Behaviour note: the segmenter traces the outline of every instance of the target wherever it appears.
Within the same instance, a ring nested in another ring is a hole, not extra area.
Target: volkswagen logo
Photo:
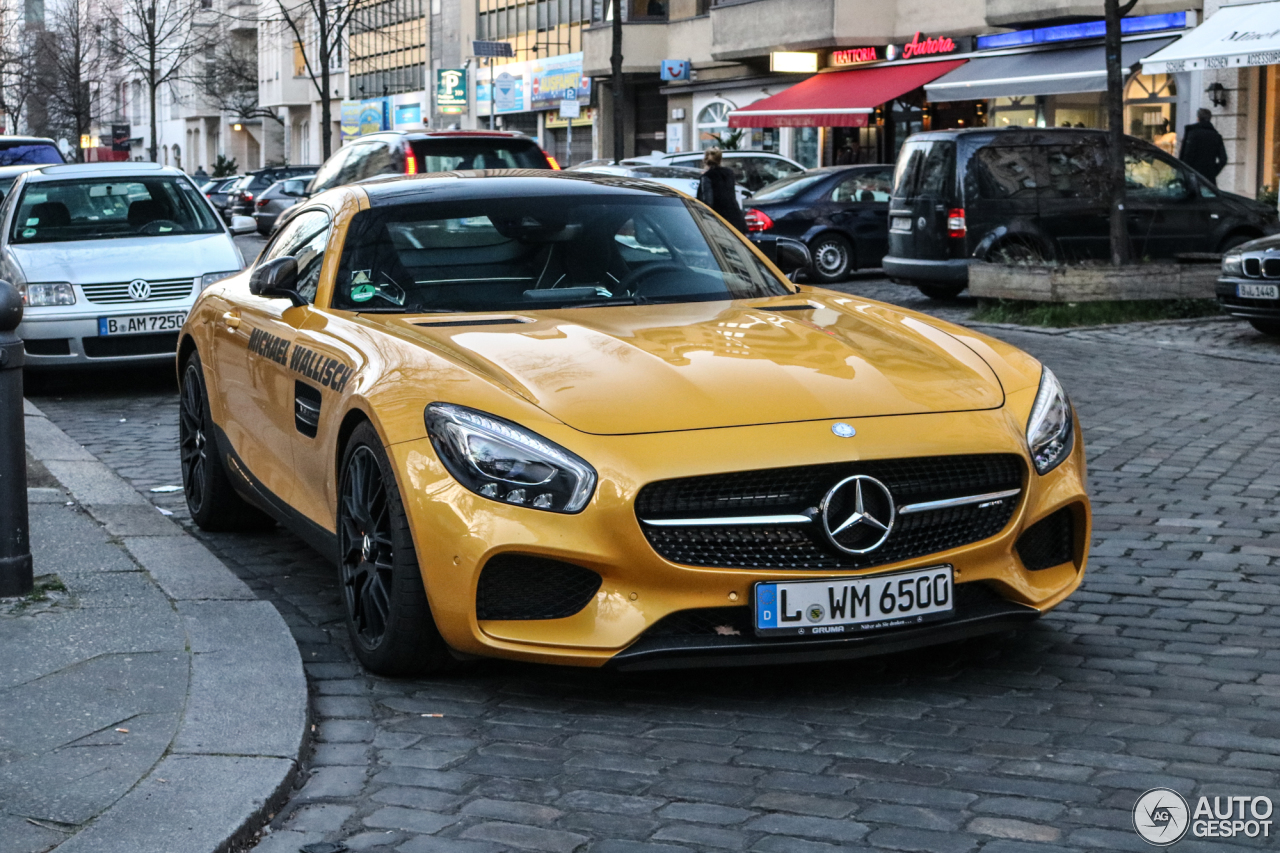
[[[135,301],[144,301],[149,299],[151,295],[151,287],[148,281],[140,279],[132,280],[128,285],[128,292],[131,299]]]
[[[852,554],[864,554],[875,550],[883,544],[892,530],[896,516],[896,510],[891,493],[883,483],[867,475],[855,475],[842,480],[830,489],[823,498],[819,508],[824,529],[831,542],[840,550]]]

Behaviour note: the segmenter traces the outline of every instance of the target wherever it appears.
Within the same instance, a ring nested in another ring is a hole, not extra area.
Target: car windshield
[[[752,201],[782,201],[791,199],[828,176],[824,174],[801,174],[776,181],[762,188],[752,196]]]
[[[416,161],[417,172],[422,173],[478,169],[547,169],[549,165],[540,149],[531,140],[515,138],[456,138],[445,137],[414,140],[411,145]]]
[[[338,271],[332,307],[349,310],[391,312],[477,312],[742,299],[781,295],[791,292],[746,246],[742,239],[709,212],[686,200],[670,197],[594,194],[587,196],[535,196],[375,207],[357,214],[349,228]]]
[[[0,166],[55,164],[63,164],[64,160],[57,148],[49,143],[38,142],[34,143],[0,144]]]
[[[201,193],[187,179],[167,176],[123,176],[119,178],[79,179],[28,183],[23,191],[13,225],[12,238],[13,243],[35,243],[220,232],[221,228]]]

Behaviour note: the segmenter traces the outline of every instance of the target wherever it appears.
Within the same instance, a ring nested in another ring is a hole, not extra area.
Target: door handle
[[[238,312],[229,311],[222,314],[222,319],[228,328],[233,329],[238,329],[241,323],[241,319]]]

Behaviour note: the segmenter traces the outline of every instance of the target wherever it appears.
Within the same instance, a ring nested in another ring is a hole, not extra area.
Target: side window
[[[1188,194],[1188,183],[1185,174],[1171,163],[1161,158],[1153,151],[1130,147],[1125,156],[1125,181],[1127,193],[1136,200],[1173,201],[1185,199]]]
[[[293,256],[298,264],[298,292],[309,302],[314,302],[324,255],[330,233],[330,218],[326,211],[318,209],[303,212],[285,226],[263,253],[259,263],[282,257]]]
[[[1105,201],[1107,194],[1107,176],[1104,150],[1100,144],[1089,141],[1075,144],[1042,146],[1043,171],[1040,188],[1041,196],[1049,198],[1084,199],[1095,202]]]
[[[985,146],[974,152],[965,174],[966,196],[970,198],[1001,199],[1035,198],[1038,184],[1036,162],[1039,150],[1030,146]]]
[[[887,172],[861,172],[842,181],[832,193],[832,201],[840,203],[888,202],[891,191],[891,175]]]
[[[340,184],[349,184],[360,180],[373,174],[366,169],[371,158],[377,148],[377,144],[364,143],[352,145],[350,153],[340,175]]]

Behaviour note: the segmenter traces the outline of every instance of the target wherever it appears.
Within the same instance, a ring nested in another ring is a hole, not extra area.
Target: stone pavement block
[[[531,826],[500,822],[485,822],[470,827],[461,834],[462,838],[492,841],[496,843],[522,849],[545,851],[549,853],[579,853],[585,849],[589,841],[587,837],[579,834]]]
[[[70,568],[84,572],[139,572],[139,567],[123,549],[106,541],[99,526],[85,513],[62,506],[60,501],[58,505],[35,504],[29,506],[30,539],[36,575]]]
[[[191,683],[183,727],[174,743],[174,751],[180,753],[257,755],[295,759],[301,747],[307,721],[307,710],[300,663],[293,673],[281,672],[279,654],[265,650],[258,654],[244,650],[227,650],[192,655]]]
[[[26,818],[7,814],[0,812],[0,853],[44,853],[67,837],[67,833],[48,826],[41,826]]]
[[[118,537],[143,536],[154,537],[178,537],[184,535],[181,528],[162,514],[153,506],[148,503],[139,505],[88,504],[84,507],[95,519],[104,526],[110,535]]]
[[[484,841],[471,841],[454,838],[445,838],[433,836],[418,836],[407,841],[394,849],[399,853],[506,853],[510,849],[500,844]]]
[[[354,814],[355,808],[348,805],[325,804],[305,805],[289,814],[284,824],[291,830],[301,832],[313,832],[330,833],[339,831],[345,822]]]
[[[322,842],[325,834],[321,832],[305,832],[289,830],[279,830],[266,835],[253,849],[255,853],[297,853],[305,845]]]
[[[445,815],[413,809],[389,806],[379,809],[363,819],[363,824],[368,827],[398,829],[416,833],[433,834],[459,821],[457,816]]]
[[[141,537],[125,539],[125,546],[139,563],[152,575],[167,595],[176,600],[253,600],[257,598],[242,581],[237,578],[212,554],[196,541],[188,537]]]
[[[368,770],[365,766],[353,766],[321,767],[312,771],[304,786],[297,795],[299,799],[353,798],[360,794],[364,786]]]
[[[919,829],[889,827],[879,829],[867,836],[866,841],[875,848],[908,851],[919,851],[919,853],[967,853],[978,848],[978,838],[953,832],[945,833]]]
[[[230,841],[231,835],[253,819],[277,793],[280,783],[289,773],[291,762],[285,759],[218,756],[173,756],[161,760],[152,774],[85,829],[59,847],[59,853],[173,853],[179,851],[215,850]]]
[[[850,820],[835,820],[817,817],[779,814],[770,814],[754,818],[745,824],[744,828],[750,831],[785,836],[797,836],[828,841],[847,842],[858,842],[870,831],[868,826],[859,822]]]
[[[119,478],[114,471],[99,461],[85,461],[42,460],[43,464],[64,487],[75,495],[77,502],[83,505],[95,505],[99,506],[122,505],[150,506],[144,497]]]

